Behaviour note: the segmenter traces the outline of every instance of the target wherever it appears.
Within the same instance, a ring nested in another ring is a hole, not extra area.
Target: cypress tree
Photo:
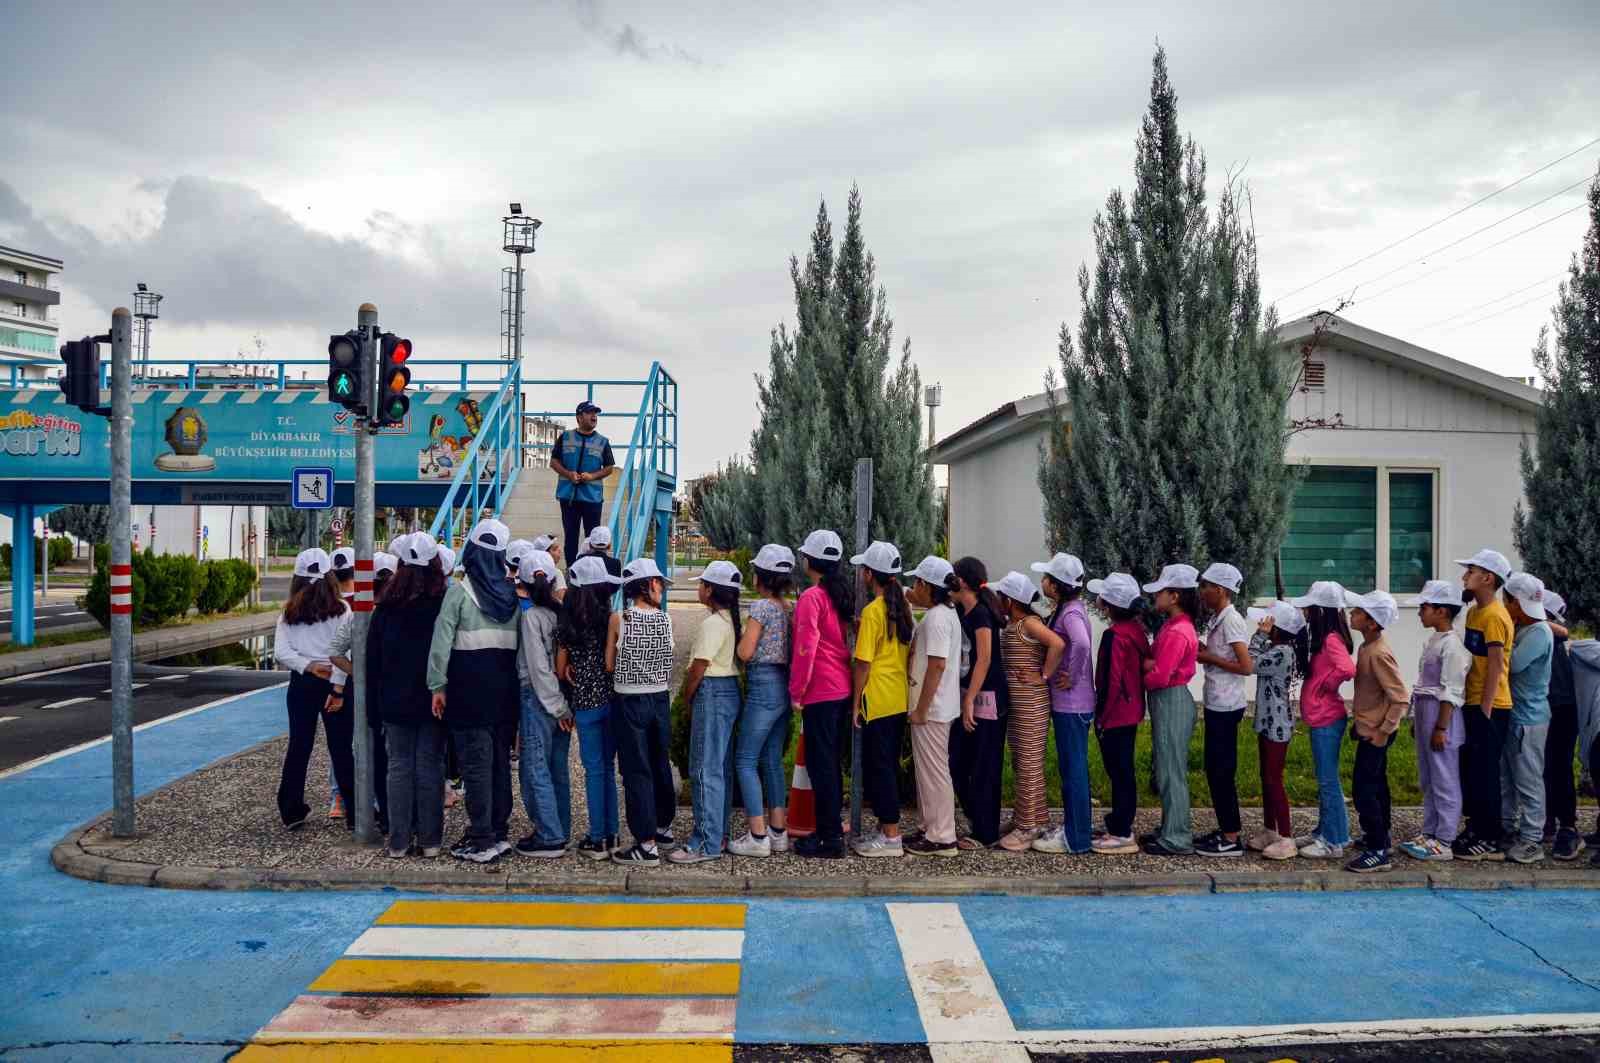
[[[1293,382],[1292,364],[1273,343],[1274,313],[1261,305],[1255,238],[1241,214],[1242,189],[1230,179],[1213,214],[1207,211],[1204,156],[1178,128],[1177,97],[1168,77],[1164,50],[1154,55],[1149,106],[1135,144],[1135,184],[1130,197],[1115,188],[1094,221],[1095,263],[1078,273],[1082,306],[1076,342],[1064,323],[1058,338],[1061,396],[1054,370],[1047,375],[1053,422],[1040,454],[1039,483],[1045,499],[1047,541],[1079,555],[1091,572],[1123,570],[1151,578],[1166,563],[1228,561],[1244,572],[1248,591],[1270,586],[1270,561],[1285,534],[1297,472],[1285,464],[1288,429],[1285,410]]]
[[[1527,568],[1568,600],[1568,621],[1600,624],[1600,583],[1594,560],[1594,546],[1600,539],[1600,176],[1588,188],[1589,224],[1580,252],[1573,256],[1553,310],[1554,344],[1549,326],[1542,328],[1532,355],[1546,386],[1534,445],[1524,441],[1520,455],[1527,508],[1518,503],[1515,514],[1515,541]]]

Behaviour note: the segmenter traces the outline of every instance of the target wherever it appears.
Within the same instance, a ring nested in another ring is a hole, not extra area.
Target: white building
[[[55,375],[54,369],[59,365],[58,277],[63,268],[62,260],[0,245],[0,386],[9,385],[13,372],[27,380],[42,380]]]
[[[1334,579],[1354,590],[1386,589],[1403,600],[1429,578],[1457,578],[1454,560],[1489,545],[1519,563],[1512,541],[1513,507],[1522,498],[1519,443],[1534,436],[1541,394],[1537,389],[1339,318],[1311,354],[1304,384],[1291,399],[1286,416],[1300,424],[1310,419],[1340,427],[1308,428],[1291,436],[1289,460],[1308,465],[1280,556],[1286,593],[1299,594],[1315,579]],[[1047,396],[1039,394],[1018,399],[942,439],[933,460],[949,467],[951,557],[973,554],[984,559],[993,577],[1047,556],[1042,501],[1036,481],[1039,450],[1049,424]],[[1423,635],[1413,610],[1405,610],[1390,632],[1398,658],[1408,673],[1419,654]],[[1287,357],[1296,357],[1315,329],[1310,317],[1283,324],[1278,333]]]

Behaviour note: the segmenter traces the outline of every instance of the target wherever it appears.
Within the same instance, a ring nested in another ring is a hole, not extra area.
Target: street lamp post
[[[542,224],[540,220],[523,215],[521,203],[513,202],[508,205],[510,213],[503,217],[503,251],[513,254],[515,265],[502,270],[502,335],[505,347],[504,355],[509,362],[520,364],[523,323],[524,274],[521,261],[523,254],[534,253],[536,232]]]
[[[935,422],[936,410],[942,403],[942,384],[934,384],[925,387],[924,404],[928,409],[928,440],[927,447],[929,464],[932,464],[935,441]]]
[[[159,309],[163,296],[150,290],[145,282],[138,282],[133,298],[134,302],[134,311],[133,315],[137,322],[137,333],[136,340],[140,355],[140,372],[141,382],[148,386],[150,347],[150,334],[152,322],[160,317]]]

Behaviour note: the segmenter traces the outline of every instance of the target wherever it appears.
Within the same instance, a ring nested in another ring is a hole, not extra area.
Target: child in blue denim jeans
[[[670,688],[674,662],[673,622],[663,606],[667,580],[651,558],[637,558],[622,570],[625,610],[609,619],[608,658],[613,664],[614,729],[624,788],[626,817],[635,845],[612,852],[612,861],[625,866],[658,867],[661,846],[673,844],[672,826],[678,804],[669,755],[671,740]]]
[[[738,784],[744,801],[749,824],[748,833],[730,842],[729,851],[735,855],[759,858],[790,848],[786,828],[787,785],[783,775],[783,762],[791,725],[792,709],[788,694],[791,615],[786,597],[795,565],[794,552],[779,544],[765,544],[752,562],[759,596],[752,604],[737,647],[737,657],[746,664],[746,699],[734,758]]]
[[[585,794],[588,817],[588,833],[578,846],[579,854],[593,860],[606,860],[618,846],[619,817],[617,804],[616,747],[610,716],[613,694],[611,673],[607,666],[607,641],[611,595],[621,579],[610,575],[600,557],[586,556],[573,563],[568,574],[569,589],[564,598],[555,642],[558,646],[556,672],[566,683],[568,701],[575,713],[581,761],[585,772]]]
[[[691,652],[691,662],[683,687],[684,698],[692,707],[689,768],[694,824],[686,845],[667,855],[672,863],[689,864],[719,859],[723,855],[729,778],[731,774],[732,735],[742,708],[735,652],[740,633],[740,603],[741,573],[730,561],[713,561],[700,576],[699,600],[707,609]]]
[[[517,765],[523,805],[535,829],[514,846],[519,853],[537,858],[564,858],[570,830],[570,801],[569,746],[575,720],[555,673],[555,637],[560,607],[554,596],[556,568],[548,552],[528,550],[520,556],[517,574],[520,607],[518,665],[520,693],[520,731],[521,751]]]

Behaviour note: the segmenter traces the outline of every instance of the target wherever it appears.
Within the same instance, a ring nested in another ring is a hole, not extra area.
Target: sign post
[[[119,307],[113,311],[110,339],[112,348],[110,441],[111,445],[110,511],[110,594],[113,805],[113,836],[130,838],[136,833],[133,791],[132,687],[131,474],[132,405],[131,383],[132,319],[127,307]]]
[[[873,461],[869,458],[860,458],[856,463],[854,473],[855,525],[855,551],[863,554],[870,542],[870,528],[872,505]],[[862,741],[861,728],[856,722],[852,710],[851,747],[851,831],[853,842],[862,838]],[[855,582],[859,609],[863,589],[858,575]]]

